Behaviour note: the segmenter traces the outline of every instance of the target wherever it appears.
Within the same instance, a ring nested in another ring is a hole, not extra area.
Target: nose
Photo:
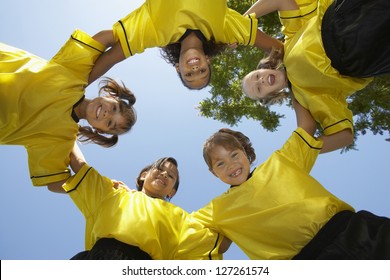
[[[159,174],[162,174],[160,175],[166,178],[168,178],[168,176],[167,171],[163,171]]]
[[[199,68],[199,66],[197,65],[193,65],[192,68],[193,71],[197,71]]]
[[[105,110],[104,113],[104,119],[106,119],[111,116],[112,113],[111,110]]]

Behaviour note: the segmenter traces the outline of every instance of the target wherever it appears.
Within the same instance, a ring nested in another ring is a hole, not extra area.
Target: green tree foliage
[[[212,59],[213,69],[210,93],[210,97],[201,101],[198,108],[201,114],[205,117],[217,120],[232,126],[237,125],[243,118],[255,120],[267,131],[275,131],[280,124],[279,119],[285,117],[273,111],[271,107],[264,107],[249,99],[242,94],[241,85],[242,78],[248,73],[256,68],[258,61],[264,57],[264,53],[256,48],[247,46],[240,46],[235,49],[228,48],[223,54]],[[355,122],[355,140],[360,135],[365,135],[369,130],[375,135],[390,135],[390,75],[385,75],[377,78],[366,88],[353,94],[349,99],[350,103],[350,108],[353,113]],[[280,24],[277,13],[273,13],[261,18],[259,25],[262,30],[272,36],[280,37]],[[247,0],[230,0],[227,5],[243,14],[251,5],[253,1]],[[345,148],[344,151],[355,149],[355,145]],[[385,140],[390,141],[389,136]]]

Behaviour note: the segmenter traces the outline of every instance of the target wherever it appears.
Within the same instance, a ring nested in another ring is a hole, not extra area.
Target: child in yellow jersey
[[[213,259],[220,259],[230,243],[221,240],[224,238],[217,233],[206,228],[182,209],[166,201],[173,197],[178,189],[179,183],[179,175],[177,162],[174,158],[168,157],[162,158],[141,170],[137,179],[137,188],[141,191],[131,191],[121,184],[115,185],[112,180],[101,175],[87,164],[79,150],[76,146],[71,156],[71,168],[77,173],[67,181],[63,187],[83,214],[86,220],[85,241],[86,251],[76,255],[73,259]]]
[[[243,80],[243,90],[247,96],[264,104],[271,104],[283,100],[286,96],[285,88],[290,89],[301,105],[308,109],[315,119],[321,126],[326,136],[332,138],[333,146],[324,147],[323,152],[327,152],[347,146],[353,142],[353,114],[348,108],[346,98],[355,92],[364,88],[372,81],[372,77],[383,74],[390,73],[390,56],[389,39],[390,17],[388,12],[390,8],[390,0],[375,0],[371,1],[357,0],[334,1],[330,0],[258,0],[245,14],[255,13],[259,17],[273,11],[278,10],[284,36],[284,49],[274,52],[259,63],[257,69],[248,74]]]
[[[223,182],[231,186],[229,190],[213,200],[203,208],[190,215],[202,222],[205,226],[216,230],[234,242],[252,259],[390,259],[390,219],[376,216],[366,211],[355,212],[351,206],[334,196],[309,174],[322,147],[322,141],[311,137],[315,127],[314,120],[310,118],[310,114],[294,101],[299,126],[293,133],[280,150],[276,151],[264,162],[251,171],[250,167],[256,158],[250,139],[240,132],[227,129],[221,129],[210,137],[204,145],[203,154],[210,171]]]
[[[257,30],[257,19],[252,15],[244,16],[227,7],[227,0],[167,0],[163,1],[157,0],[147,0],[141,6],[116,23],[113,28],[115,38],[119,41],[111,50],[105,53],[97,63],[91,74],[90,81],[102,75],[115,64],[126,58],[142,52],[147,48],[156,47],[162,47],[162,53],[165,60],[174,66],[183,84],[190,89],[201,89],[208,85],[211,77],[210,59],[222,51],[222,45],[237,43],[247,45],[253,45],[271,50],[270,46],[280,42]]]
[[[96,60],[112,42],[102,39],[101,33],[92,37],[77,29],[65,44],[51,60],[47,61],[23,50],[0,43],[0,144],[13,145],[24,145],[27,151],[29,167],[32,184],[36,186],[48,185],[51,190],[50,184],[58,181],[65,180],[71,175],[68,168],[70,154],[77,136],[80,141],[91,142],[107,147],[114,145],[118,140],[118,136],[130,130],[136,120],[136,114],[133,106],[136,100],[134,94],[123,85],[109,78],[102,80],[99,94],[100,96],[91,100],[84,97],[89,75]],[[79,126],[79,119],[86,119],[90,126]]]

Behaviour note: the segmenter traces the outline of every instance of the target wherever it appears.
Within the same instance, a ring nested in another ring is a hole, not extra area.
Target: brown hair
[[[212,169],[211,154],[215,146],[222,146],[226,149],[231,150],[235,149],[239,149],[245,152],[251,165],[255,161],[256,157],[255,151],[249,138],[241,132],[232,130],[227,128],[223,128],[219,130],[206,140],[203,147],[203,155],[204,159],[210,170]]]
[[[131,130],[134,125],[136,121],[136,112],[133,106],[136,102],[136,98],[134,94],[122,83],[122,84],[117,83],[116,81],[108,77],[106,77],[99,82],[100,87],[99,91],[99,95],[104,95],[112,97],[119,102],[120,110],[123,116],[127,121],[123,126],[117,128],[115,132],[114,131],[111,136],[106,136],[105,134],[112,134],[108,133],[102,134],[97,131],[89,126],[79,126],[78,139],[81,142],[92,142],[100,145],[104,147],[110,147],[116,144],[118,140],[118,135],[123,134]]]

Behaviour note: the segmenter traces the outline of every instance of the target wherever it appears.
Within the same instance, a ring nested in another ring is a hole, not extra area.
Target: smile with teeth
[[[100,105],[97,110],[96,113],[96,119],[98,119],[102,108],[102,106]]]
[[[199,60],[198,58],[192,58],[186,62],[189,64],[194,64],[200,61]]]
[[[275,80],[275,79],[274,75],[269,75],[268,78],[269,85],[273,85],[273,84]]]
[[[239,176],[242,172],[242,169],[240,168],[238,169],[234,172],[230,174],[230,177],[235,177]]]

